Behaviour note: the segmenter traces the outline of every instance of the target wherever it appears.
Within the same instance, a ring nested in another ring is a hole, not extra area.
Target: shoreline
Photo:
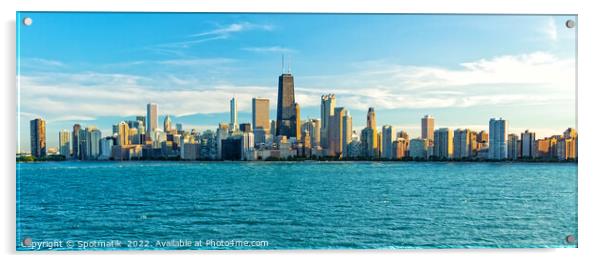
[[[341,160],[315,160],[311,159],[295,160],[212,160],[173,160],[151,159],[134,159],[132,160],[40,160],[28,161],[16,160],[16,163],[59,163],[63,162],[78,163],[115,163],[138,162],[157,162],[190,163],[507,163],[511,164],[516,163],[565,163],[578,164],[578,160]]]

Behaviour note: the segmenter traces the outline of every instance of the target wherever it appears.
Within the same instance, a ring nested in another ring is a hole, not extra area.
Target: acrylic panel
[[[329,249],[515,248],[577,248],[577,102],[576,67],[577,15],[346,14],[308,13],[183,13],[17,12],[17,65],[16,250]]]

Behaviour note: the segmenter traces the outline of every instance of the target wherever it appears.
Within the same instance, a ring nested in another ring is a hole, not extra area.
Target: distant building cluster
[[[335,94],[321,95],[321,119],[300,120],[300,106],[295,100],[294,79],[290,71],[279,76],[278,87],[277,115],[275,120],[270,119],[269,98],[252,98],[252,123],[238,123],[237,97],[230,99],[230,123],[219,123],[216,130],[184,130],[182,123],[173,126],[169,114],[164,118],[162,128],[158,124],[158,105],[153,103],[146,104],[146,116],[137,116],[131,120],[125,120],[113,125],[111,134],[105,136],[94,126],[83,127],[79,124],[74,124],[72,130],[59,130],[59,146],[47,149],[45,121],[39,118],[30,121],[31,155],[35,157],[43,157],[49,154],[62,155],[68,159],[83,160],[121,160],[162,159],[187,160],[270,160],[295,159],[396,160],[577,160],[577,131],[570,127],[561,135],[537,139],[535,133],[527,130],[520,134],[508,134],[508,122],[503,119],[489,119],[489,131],[475,131],[468,129],[435,128],[435,117],[428,115],[421,119],[421,137],[411,139],[405,131],[397,132],[390,124],[377,128],[376,110],[371,107],[367,110],[365,127],[359,131],[353,130],[351,113],[344,107],[337,107]]]

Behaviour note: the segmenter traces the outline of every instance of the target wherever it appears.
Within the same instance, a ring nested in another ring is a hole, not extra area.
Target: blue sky
[[[417,136],[421,117],[426,114],[434,115],[437,127],[485,129],[490,117],[502,117],[508,120],[512,133],[529,128],[537,132],[539,137],[556,133],[575,126],[575,29],[567,29],[563,23],[572,16],[387,15],[315,14],[249,14],[87,13],[18,13],[17,22],[27,15],[34,20],[29,28],[18,22],[18,63],[20,106],[20,150],[29,151],[29,119],[41,117],[47,120],[48,145],[56,148],[59,129],[70,129],[74,123],[97,126],[107,135],[113,123],[145,114],[145,106],[150,100],[159,104],[160,123],[166,113],[175,121],[183,123],[185,128],[214,129],[219,122],[228,122],[228,100],[235,94],[239,99],[240,122],[250,122],[251,97],[271,98],[272,119],[275,115],[278,75],[282,72],[281,55],[289,58],[303,118],[319,118],[320,94],[333,93],[337,94],[337,105],[350,109],[357,130],[365,125],[367,107],[376,107],[378,126],[388,124]]]

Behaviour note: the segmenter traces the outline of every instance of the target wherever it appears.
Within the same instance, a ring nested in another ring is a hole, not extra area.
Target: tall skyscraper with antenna
[[[288,70],[285,74],[284,69],[284,56],[283,58],[283,67],[282,65],[283,73],[279,76],[278,89],[277,113],[276,124],[276,136],[284,135],[290,138],[298,136],[297,131],[298,122],[294,91],[294,79],[290,69],[290,60]]]
[[[237,105],[237,99],[234,95],[230,101],[230,130],[233,131],[237,131],[238,129],[238,115],[237,110],[238,112]]]

